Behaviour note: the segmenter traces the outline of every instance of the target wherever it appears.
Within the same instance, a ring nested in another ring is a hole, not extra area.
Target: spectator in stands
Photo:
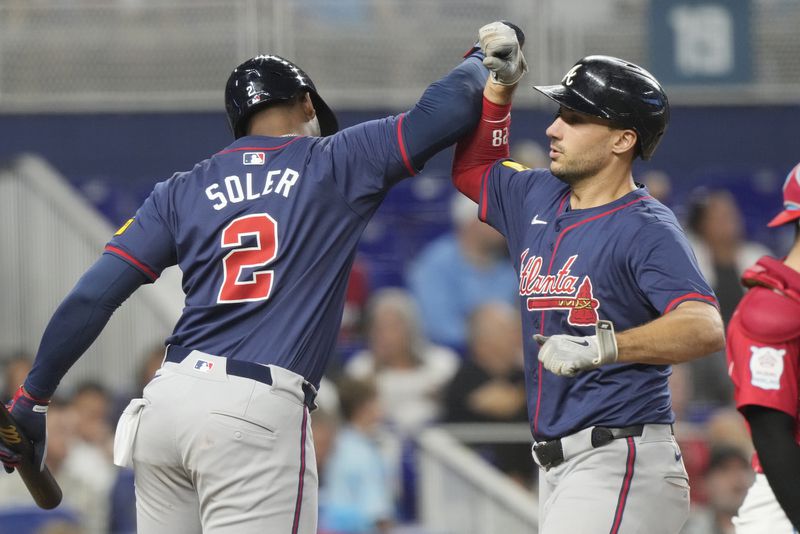
[[[381,404],[390,427],[404,436],[412,435],[428,423],[440,417],[444,389],[455,373],[458,366],[458,356],[449,349],[429,343],[423,335],[416,306],[412,297],[407,291],[397,288],[385,288],[375,293],[367,306],[367,348],[353,356],[344,369],[348,376],[363,379],[373,377],[376,383]]]
[[[61,486],[63,491],[65,503],[71,505],[78,511],[82,530],[87,534],[106,534],[108,511],[108,488],[101,488],[91,483],[92,477],[82,472],[74,471],[75,467],[69,468],[78,441],[77,430],[80,426],[82,414],[81,410],[76,410],[74,404],[61,405],[52,401],[48,410],[47,430],[48,434],[48,449],[46,463]],[[98,463],[85,467],[90,470],[114,470],[108,457],[98,457]]]
[[[103,450],[106,457],[110,456],[110,448],[113,438],[112,430],[110,426],[109,412],[111,404],[110,394],[106,388],[98,382],[87,381],[77,386],[71,401],[72,408],[78,413],[77,437],[84,442],[94,445]]]
[[[753,448],[743,417],[731,406],[725,406],[710,410],[703,406],[693,406],[691,402],[692,394],[692,367],[687,364],[673,366],[669,382],[676,422],[674,426],[676,439],[683,454],[683,461],[692,484],[691,499],[692,504],[705,504],[711,497],[706,494],[705,473],[708,467],[712,450],[736,449],[747,458],[752,454]]]
[[[60,521],[56,522],[50,523],[35,532],[37,534],[84,534],[86,531],[73,523],[66,521]]]
[[[95,382],[84,382],[77,387],[71,401],[71,409],[76,413],[75,439],[64,467],[74,475],[82,478],[99,492],[106,494],[110,491],[116,477],[116,470],[112,463],[113,430],[110,424],[110,411],[112,407],[112,398],[104,386]]]
[[[711,451],[710,459],[705,474],[705,487],[708,498],[707,505],[695,507],[680,534],[734,534],[732,519],[743,501],[749,487],[752,483],[754,475],[747,457],[738,449],[734,447],[718,447]]]
[[[451,213],[455,230],[435,240],[422,250],[411,266],[408,275],[409,286],[420,307],[425,332],[433,342],[450,346],[461,352],[465,349],[467,334],[466,324],[469,316],[479,305],[490,301],[499,300],[514,304],[518,288],[516,277],[507,259],[507,250],[504,238],[495,230],[477,218],[477,204],[462,195],[455,195],[452,202]]]
[[[23,383],[32,366],[33,356],[26,351],[18,351],[3,355],[0,359],[3,363],[4,369],[2,399],[4,403],[10,400],[19,386]]]
[[[162,365],[165,355],[165,348],[163,344],[158,344],[143,354],[143,358],[139,366],[135,384],[133,384],[133,388],[127,391],[118,391],[114,393],[113,405],[109,412],[109,416],[108,421],[115,426],[123,410],[129,403],[132,398],[141,397],[144,388],[150,380],[154,377],[156,372]]]
[[[136,534],[136,515],[135,496],[134,473],[132,469],[128,468],[123,468],[118,470],[117,475],[109,494],[109,521],[108,534]]]
[[[736,306],[744,293],[744,289],[740,282],[740,278],[746,268],[752,265],[762,256],[770,254],[769,249],[757,243],[745,240],[742,214],[733,195],[728,190],[709,190],[701,189],[693,193],[687,221],[690,241],[695,251],[699,265],[705,277],[714,290],[718,299],[723,320],[727,324]]]
[[[357,257],[350,271],[346,293],[343,313],[337,347],[340,352],[346,356],[350,356],[356,349],[362,347],[364,313],[369,295],[369,285],[367,268],[365,263]]]
[[[692,369],[689,365],[672,365],[672,373],[669,379],[672,407],[675,416],[674,433],[683,456],[683,461],[692,486],[690,497],[692,503],[706,503],[704,488],[700,485],[695,485],[694,481],[702,479],[709,459],[709,445],[704,426],[700,424],[691,406],[692,390],[693,386]]]
[[[517,311],[510,305],[503,302],[482,304],[472,315],[469,321],[469,358],[464,361],[447,389],[446,400],[446,422],[514,422],[527,423],[527,408],[525,391],[520,320]],[[480,451],[499,468],[524,484],[529,484],[534,470],[528,443],[522,444],[491,444]]]
[[[109,524],[108,533],[113,534],[136,534],[136,511],[134,477],[134,471],[129,468],[116,469],[115,477],[110,490],[109,505]],[[134,390],[118,397],[112,421],[118,420],[123,410],[128,404],[131,398],[141,397],[144,388],[155,375],[156,371],[161,367],[165,353],[164,345],[159,344],[146,353],[140,366],[137,383]]]
[[[753,454],[754,448],[747,427],[746,422],[742,414],[731,405],[716,409],[708,418],[705,424],[706,431],[709,443],[713,446],[723,446],[736,448],[749,457]]]
[[[15,534],[36,533],[41,529],[65,523],[82,527],[79,532],[87,534],[107,534],[107,495],[99,491],[86,482],[85,478],[65,468],[74,444],[78,415],[72,408],[55,398],[49,406],[47,425],[48,438],[46,464],[62,488],[64,499],[56,510],[45,512],[35,507],[30,496],[21,479],[18,475],[0,477],[0,532],[6,532],[5,528],[9,523],[5,520],[6,516],[29,514],[24,522],[29,530],[14,529],[9,531]],[[99,465],[92,468],[101,468],[105,466]]]
[[[383,416],[375,384],[371,381],[344,377],[339,384],[339,394],[344,425],[337,434],[332,454],[327,463],[324,474],[325,490],[320,492],[320,527],[322,531],[341,534],[388,532],[394,516],[391,489],[392,485],[376,437]]]
[[[317,465],[317,470],[320,480],[320,488],[325,487],[325,475],[329,459],[333,451],[339,428],[339,418],[336,414],[321,408],[319,408],[311,414],[311,424],[315,447],[315,457]],[[332,383],[330,387],[336,387]]]
[[[717,296],[723,321],[727,324],[735,307],[744,294],[744,289],[739,280],[744,270],[769,251],[762,245],[745,240],[743,219],[735,199],[729,191],[699,189],[692,194],[692,201],[687,214],[688,237],[696,255],[700,269]],[[727,376],[727,367],[724,350],[706,357],[694,360],[686,364],[692,367],[694,379],[694,402],[717,406],[730,404],[732,400],[732,386]]]
[[[644,173],[641,178],[641,183],[646,186],[651,196],[660,202],[671,207],[672,182],[669,176],[666,172],[658,170],[651,170]]]
[[[141,396],[144,388],[155,375],[156,371],[162,366],[165,355],[165,347],[162,345],[158,345],[148,352],[145,358],[142,362],[139,369],[139,378],[137,386],[136,396]]]

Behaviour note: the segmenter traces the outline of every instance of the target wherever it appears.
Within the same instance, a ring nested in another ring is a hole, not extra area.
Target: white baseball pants
[[[317,529],[317,506],[318,478],[308,409],[304,404],[303,377],[284,369],[270,365],[273,385],[226,374],[226,359],[193,351],[180,363],[166,363],[144,391],[144,400],[132,446],[137,502],[138,534],[315,534]]]
[[[678,534],[689,515],[689,483],[679,448],[668,425],[645,425],[641,436],[616,439],[598,448],[591,447],[591,428],[563,438],[565,461],[549,470],[539,469],[540,534]]]

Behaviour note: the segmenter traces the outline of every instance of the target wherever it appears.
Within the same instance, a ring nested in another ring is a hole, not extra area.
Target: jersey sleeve
[[[719,307],[713,291],[701,273],[695,257],[686,237],[676,223],[659,220],[647,224],[631,239],[630,250],[631,267],[638,286],[653,307],[664,315],[683,302],[690,300],[706,302]]]
[[[114,235],[105,248],[105,253],[112,254],[122,259],[143,273],[151,283],[155,281],[164,269],[177,263],[176,244],[174,233],[175,226],[169,199],[169,181],[157,184],[153,191],[136,213],[133,218],[127,221]]]
[[[727,345],[727,353],[730,375],[735,387],[735,399],[737,410],[749,405],[760,406],[780,411],[796,418],[798,407],[798,377],[800,377],[800,349],[796,339],[779,342],[766,342],[758,339],[758,336],[743,328],[742,315],[749,313],[747,306],[748,302],[747,295],[740,304],[728,328]]]
[[[415,174],[415,170],[412,166],[402,134],[403,114],[399,116],[370,121],[348,128],[328,138],[322,140],[322,157],[330,160],[332,178],[337,189],[351,208],[362,217],[376,207],[390,187],[403,178]]]
[[[511,238],[517,233],[516,228],[525,217],[523,212],[524,200],[529,190],[537,185],[541,180],[540,171],[531,169],[511,160],[501,160],[488,167],[481,178],[479,205],[479,218],[496,229],[506,237]]]

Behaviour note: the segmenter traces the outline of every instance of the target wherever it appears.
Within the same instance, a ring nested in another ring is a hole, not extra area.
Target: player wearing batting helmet
[[[40,466],[44,449],[46,403],[67,371],[101,331],[113,312],[142,284],[154,282],[166,267],[180,265],[186,294],[184,311],[167,342],[165,362],[140,399],[133,399],[119,420],[115,441],[115,463],[135,467],[138,531],[143,534],[209,534],[316,533],[318,480],[309,422],[317,387],[334,348],[342,315],[346,285],[359,237],[391,186],[414,173],[433,155],[469,131],[479,119],[481,94],[487,74],[477,51],[426,91],[409,112],[339,130],[335,117],[306,73],[293,63],[276,55],[257,56],[232,71],[225,90],[226,107],[235,142],[192,168],[158,184],[136,214],[112,238],[102,254],[57,309],[45,330],[33,368],[15,397],[10,413],[33,441]],[[0,458],[9,469],[21,461],[14,452],[0,447]]]
[[[768,225],[772,227],[793,225],[796,239],[784,260],[764,256],[743,274],[742,283],[750,289],[737,307],[728,328],[727,351],[730,375],[734,384],[736,405],[747,421],[757,453],[752,457],[756,478],[734,520],[736,534],[795,534],[800,527],[800,496],[797,479],[800,468],[800,408],[797,403],[800,390],[800,237],[800,163],[788,174],[783,188],[784,208]]]
[[[519,301],[523,322],[528,410],[534,442],[533,458],[540,467],[540,534],[617,534],[622,533],[677,534],[689,515],[689,482],[672,429],[674,418],[667,381],[671,366],[719,350],[724,344],[723,328],[713,292],[701,274],[688,243],[672,212],[649,195],[632,177],[633,159],[652,157],[669,123],[669,100],[657,80],[643,68],[618,58],[594,55],[583,58],[570,68],[559,85],[535,87],[560,107],[546,134],[550,140],[550,169],[529,169],[507,158],[511,99],[516,83],[501,76],[509,55],[501,52],[513,38],[513,33],[498,23],[483,27],[480,40],[492,75],[485,86],[482,119],[476,131],[458,143],[453,173],[456,187],[479,204],[479,217],[505,235],[519,282]]]

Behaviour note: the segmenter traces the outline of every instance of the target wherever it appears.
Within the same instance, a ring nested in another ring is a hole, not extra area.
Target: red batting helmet
[[[800,164],[798,164],[790,172],[787,177],[783,187],[784,210],[771,220],[768,224],[769,227],[776,227],[800,219]]]

